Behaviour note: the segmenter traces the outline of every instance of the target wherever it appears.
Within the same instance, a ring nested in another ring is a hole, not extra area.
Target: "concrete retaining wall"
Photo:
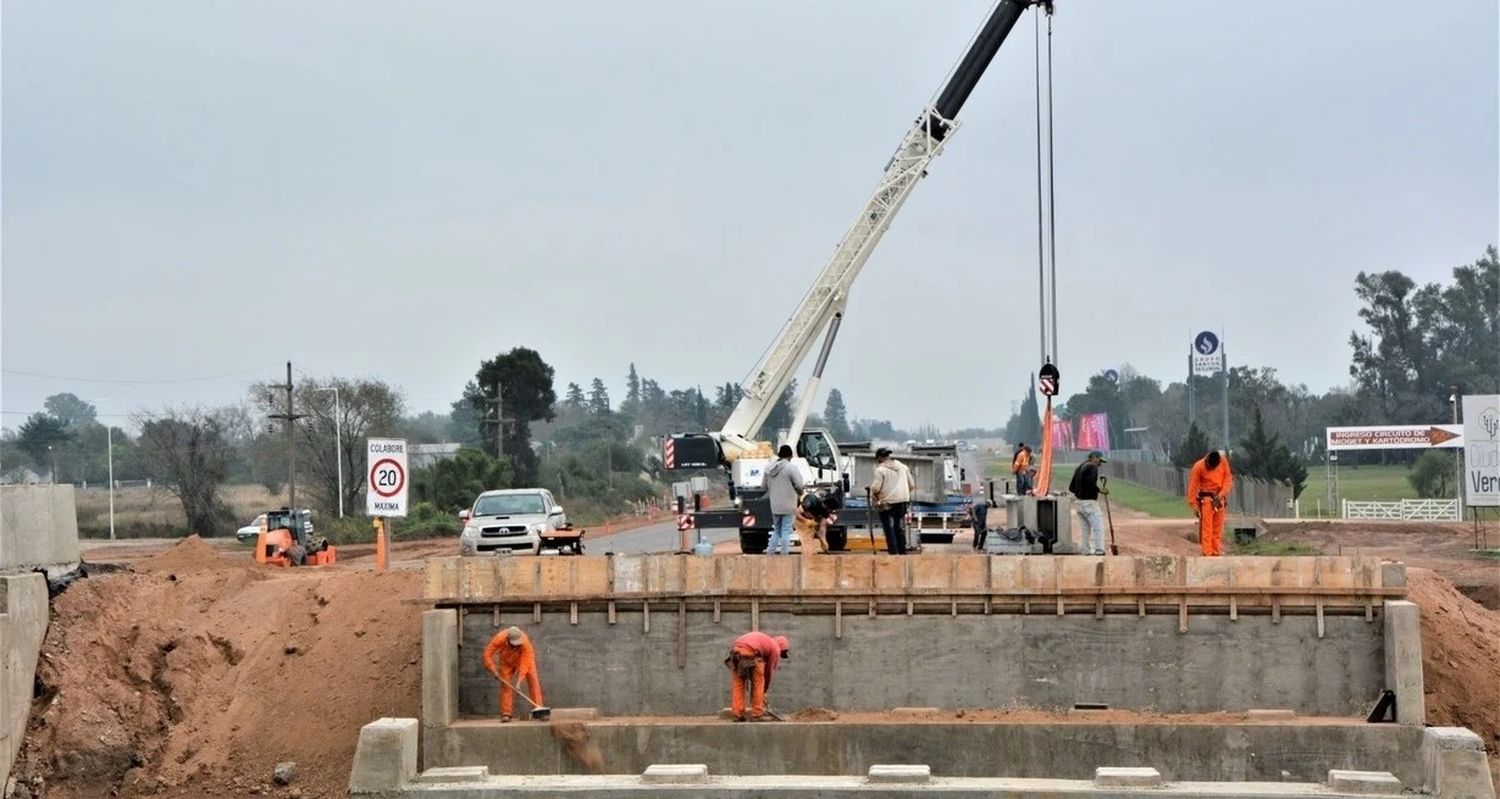
[[[0,572],[23,571],[38,567],[46,568],[49,573],[65,572],[76,566],[79,560],[78,534],[74,486],[69,485],[0,485]]]
[[[1076,779],[1091,779],[1098,766],[1151,766],[1167,780],[1252,780],[1322,782],[1331,768],[1390,771],[1408,787],[1423,786],[1423,730],[1392,725],[1342,724],[1119,724],[995,724],[955,722],[951,723],[879,724],[830,723],[750,724],[589,723],[591,739],[599,745],[608,773],[639,773],[652,763],[704,763],[712,774],[759,775],[860,775],[878,763],[928,764],[935,776]],[[579,774],[578,765],[565,756],[546,724],[465,723],[438,730],[426,729],[424,767],[486,765],[495,774]]]
[[[40,648],[46,631],[49,615],[47,584],[42,574],[0,575],[0,791],[5,785],[15,758],[23,740],[32,699],[34,675]]]
[[[793,657],[775,675],[771,691],[772,705],[785,711],[817,706],[853,711],[899,707],[1068,709],[1076,702],[1103,702],[1111,707],[1179,713],[1288,707],[1304,715],[1363,716],[1386,684],[1383,615],[1325,615],[1321,638],[1313,615],[1254,616],[1192,615],[1181,633],[1178,615],[1054,615],[1050,606],[1030,614],[870,615],[862,611],[842,616],[760,610],[759,629],[791,637]],[[734,637],[752,628],[751,613],[726,608],[717,624],[711,612],[652,604],[649,626],[638,602],[629,610],[622,601],[613,625],[605,612],[581,611],[574,625],[567,611],[543,611],[538,625],[531,611],[465,612],[458,658],[458,713],[467,717],[496,715],[496,681],[481,668],[481,652],[490,638],[507,625],[521,625],[536,644],[546,702],[557,707],[596,707],[608,715],[708,715],[727,705],[729,678],[722,662]]]

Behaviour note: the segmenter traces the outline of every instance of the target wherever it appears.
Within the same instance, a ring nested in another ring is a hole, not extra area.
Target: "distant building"
[[[453,458],[462,447],[460,443],[439,443],[437,444],[415,444],[410,446],[408,456],[410,468],[414,470],[433,466],[439,461]]]

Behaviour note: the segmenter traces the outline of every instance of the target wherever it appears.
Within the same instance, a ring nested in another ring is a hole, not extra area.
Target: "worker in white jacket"
[[[908,468],[901,462],[891,457],[892,451],[888,448],[881,447],[876,452],[877,465],[874,478],[870,486],[872,498],[878,508],[886,542],[887,553],[895,554],[907,554],[905,520],[915,482]]]

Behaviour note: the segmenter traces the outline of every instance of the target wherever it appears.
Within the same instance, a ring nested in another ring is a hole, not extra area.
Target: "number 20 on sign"
[[[408,471],[407,442],[402,439],[367,439],[367,480],[366,491],[368,516],[403,517],[407,516],[408,494]]]

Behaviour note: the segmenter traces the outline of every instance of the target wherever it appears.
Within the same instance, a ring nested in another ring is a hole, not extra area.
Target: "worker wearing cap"
[[[514,692],[511,686],[519,684],[522,677],[527,681],[530,698],[534,707],[542,707],[543,697],[538,675],[534,648],[527,635],[517,627],[512,626],[494,636],[484,650],[482,660],[484,668],[501,681],[499,701],[502,722],[510,722],[513,717]]]
[[[762,632],[747,632],[733,642],[729,655],[724,662],[731,672],[732,685],[731,710],[736,721],[766,721],[766,695],[769,690],[773,674],[781,661],[790,657],[788,639],[784,636],[772,637]],[[746,711],[745,693],[748,686],[751,697],[748,717]]]
[[[1198,519],[1201,554],[1205,556],[1221,556],[1223,531],[1227,498],[1232,487],[1233,478],[1226,454],[1216,450],[1211,452],[1194,464],[1189,473],[1187,492],[1187,501]]]
[[[907,554],[905,520],[915,482],[907,466],[892,457],[892,450],[883,447],[876,450],[877,467],[870,488],[872,498],[879,508],[880,518],[885,537],[888,552],[892,554]]]
[[[1099,450],[1089,452],[1086,460],[1075,471],[1070,481],[1069,491],[1075,499],[1075,509],[1084,524],[1084,548],[1087,554],[1104,555],[1104,519],[1097,500],[1101,494],[1108,494],[1107,490],[1099,487],[1098,465],[1107,462]]]

